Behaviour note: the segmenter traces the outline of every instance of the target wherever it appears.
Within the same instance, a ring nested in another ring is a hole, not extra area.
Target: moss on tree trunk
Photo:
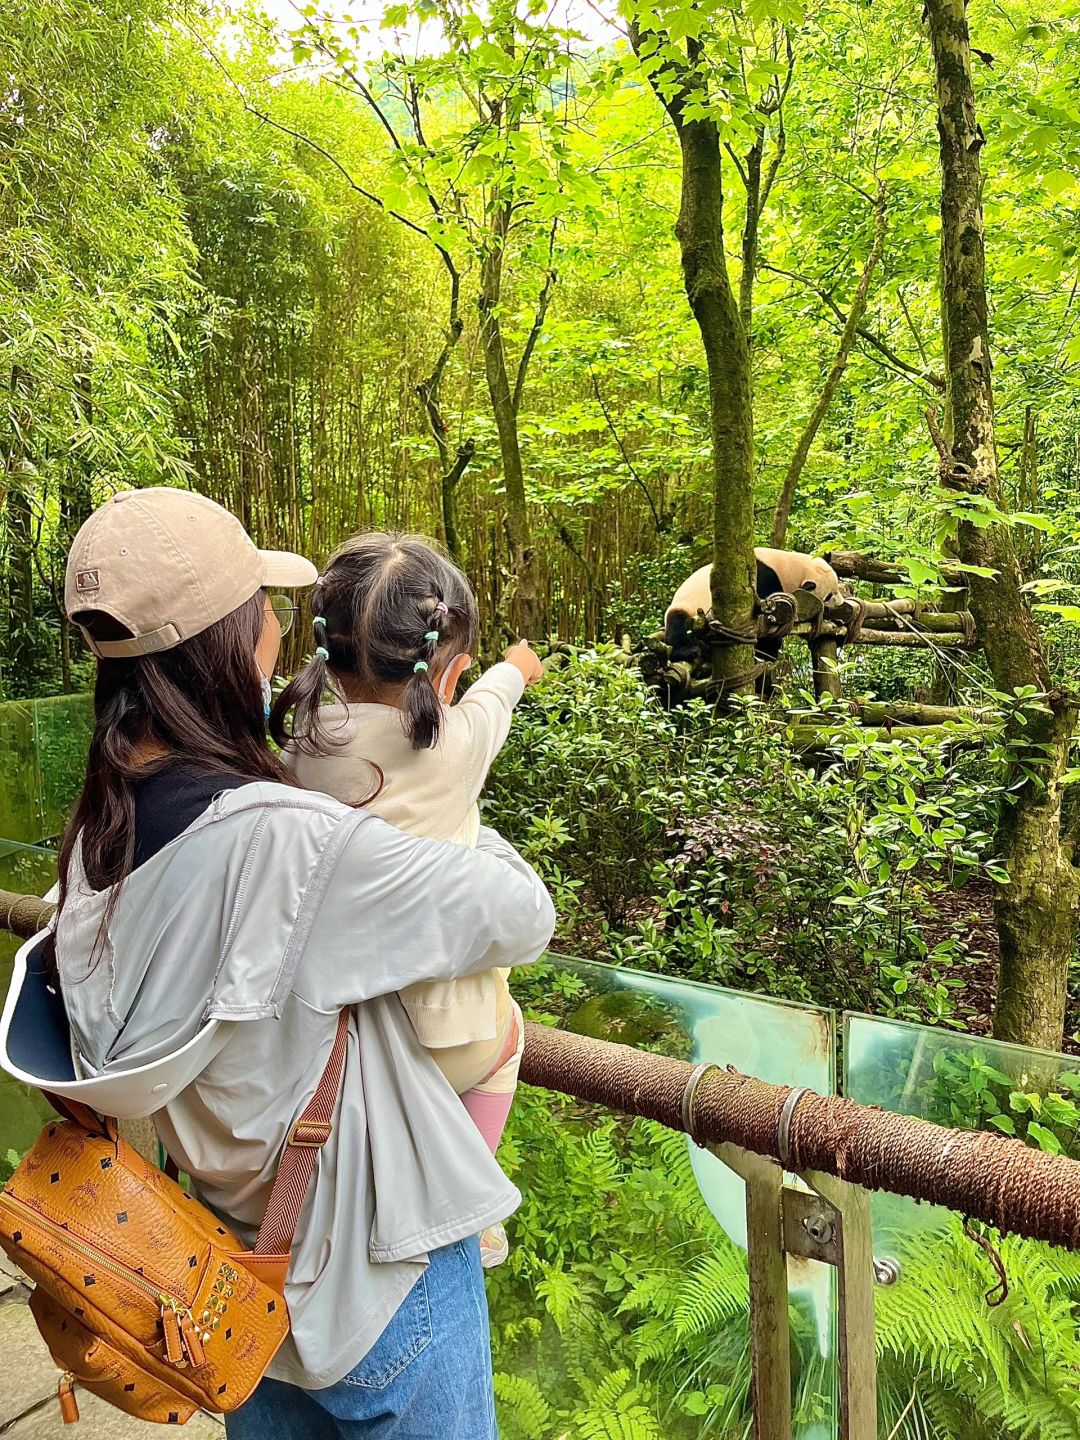
[[[719,134],[713,121],[676,121],[682,157],[682,194],[676,233],[680,242],[685,289],[702,338],[708,374],[713,501],[712,614],[731,631],[753,637],[755,593],[752,402],[749,351],[738,303],[730,282],[724,250],[722,162]],[[748,673],[753,667],[753,639],[746,644],[721,646],[713,651],[713,676],[722,682]],[[729,688],[750,689],[750,681]]]
[[[1047,657],[1022,590],[1023,579],[1010,527],[1003,524],[977,526],[960,519],[955,543],[963,563],[993,569],[993,578],[970,576],[970,605],[997,689],[1008,694],[1025,685],[1048,692],[1049,713],[1035,716],[1013,737],[1024,745],[1014,753],[1012,782],[1003,798],[997,838],[1012,883],[999,889],[994,905],[1000,937],[1000,970],[994,1033],[1000,1038],[1058,1050],[1062,1042],[1068,966],[1075,938],[1075,915],[1080,886],[1061,832],[1061,781],[1076,720],[1075,706],[1064,693],[1051,690]],[[983,137],[976,116],[968,25],[963,0],[926,0],[935,71],[941,167],[941,260],[942,316],[946,369],[945,423],[941,431],[929,417],[940,460],[941,483],[962,502],[1003,504],[995,443],[985,266],[981,160]]]

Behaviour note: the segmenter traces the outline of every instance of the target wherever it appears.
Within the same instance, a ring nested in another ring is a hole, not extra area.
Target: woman
[[[260,1222],[284,1142],[324,1069],[342,1007],[353,1007],[341,1100],[296,1232],[286,1290],[293,1332],[252,1398],[226,1420],[230,1440],[331,1437],[484,1440],[495,1435],[487,1317],[476,1235],[511,1212],[519,1198],[416,1038],[395,993],[405,985],[531,962],[550,939],[554,911],[540,881],[508,845],[486,830],[476,850],[406,836],[364,812],[300,789],[264,744],[269,686],[289,605],[267,598],[267,587],[311,585],[316,571],[297,555],[257,551],[237,520],[212,502],[184,491],[153,489],[119,495],[96,512],[78,534],[69,557],[65,606],[97,657],[96,720],[85,785],[61,852],[55,962],[79,1061],[91,1075],[120,1074],[178,1050],[213,1019],[225,1042],[206,1068],[155,1115],[159,1136],[204,1200],[250,1243]]]

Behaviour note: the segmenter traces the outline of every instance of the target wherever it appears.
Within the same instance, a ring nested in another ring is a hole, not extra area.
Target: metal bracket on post
[[[838,1361],[841,1440],[877,1440],[877,1424],[874,1283],[893,1283],[897,1274],[884,1275],[884,1266],[896,1270],[895,1262],[876,1262],[873,1257],[868,1193],[860,1187],[813,1171],[800,1177],[810,1188],[808,1192],[785,1184],[781,1165],[730,1144],[709,1145],[707,1149],[744,1180],[746,1186],[747,1246],[755,1440],[791,1440],[791,1385],[787,1255],[799,1256],[833,1266],[837,1273]]]

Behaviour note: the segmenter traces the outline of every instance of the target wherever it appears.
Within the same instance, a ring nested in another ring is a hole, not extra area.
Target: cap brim
[[[293,552],[259,550],[259,555],[263,570],[263,585],[267,588],[279,587],[294,588],[313,586],[318,578],[318,572],[314,564],[305,558]]]

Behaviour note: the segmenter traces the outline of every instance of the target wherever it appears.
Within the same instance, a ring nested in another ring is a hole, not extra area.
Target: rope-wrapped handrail
[[[46,927],[51,919],[55,909],[53,904],[35,896],[0,890],[0,928],[24,939],[28,939]]]
[[[1030,1148],[1020,1140],[983,1132],[947,1129],[927,1121],[807,1090],[784,1112],[794,1087],[770,1084],[730,1069],[714,1069],[699,1079],[693,1100],[693,1134],[698,1143],[729,1143],[780,1162],[783,1149],[788,1169],[819,1171],[865,1187],[940,1205],[1008,1232],[1072,1249],[1080,1249],[1080,1162]],[[683,1098],[696,1069],[690,1063],[532,1023],[527,1026],[521,1081],[684,1131]],[[786,1146],[780,1142],[781,1117],[786,1121]]]
[[[530,1022],[527,1026],[521,1081],[632,1116],[647,1118],[692,1135],[699,1144],[727,1142],[785,1164],[788,1169],[820,1171],[863,1186],[937,1204],[1010,1233],[1080,1250],[1080,1162],[1027,1147],[1021,1140],[984,1132],[947,1129],[929,1121],[790,1086],[771,1084],[731,1069],[696,1067],[690,1063]],[[39,898],[0,890],[0,927],[26,939],[46,926],[55,907]]]

